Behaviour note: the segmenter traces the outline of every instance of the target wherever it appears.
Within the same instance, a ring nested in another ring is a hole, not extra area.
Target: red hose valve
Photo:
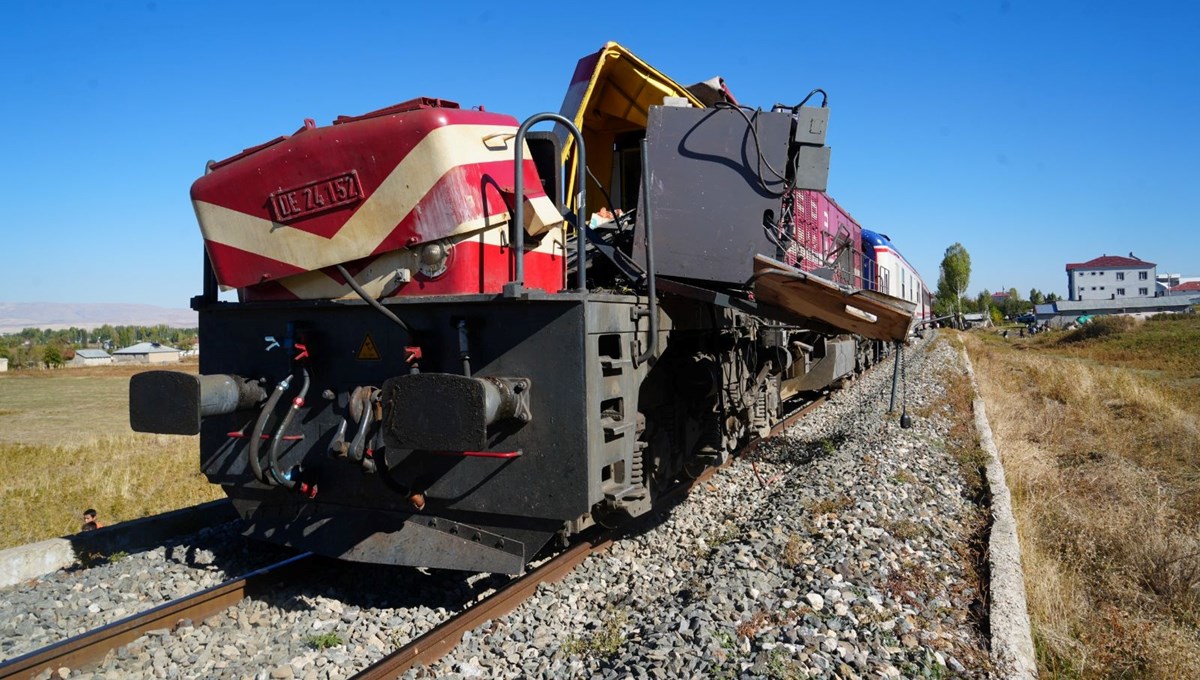
[[[300,352],[294,357],[294,361],[300,361],[309,357],[307,346],[304,344],[297,343],[295,346]]]
[[[405,361],[408,363],[412,363],[421,359],[422,359],[422,349],[418,346],[405,346],[406,357]]]

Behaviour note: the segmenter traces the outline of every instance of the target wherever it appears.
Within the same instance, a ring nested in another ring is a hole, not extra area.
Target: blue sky
[[[181,307],[200,289],[201,242],[187,191],[206,163],[295,130],[307,116],[327,125],[337,114],[358,114],[424,94],[522,116],[545,110],[557,111],[578,58],[615,39],[681,83],[723,75],[741,102],[760,106],[797,101],[817,85],[830,93],[831,194],[867,227],[888,233],[933,287],[944,248],[961,241],[972,257],[971,292],[1014,287],[1066,293],[1064,263],[1131,252],[1167,271],[1200,276],[1200,246],[1192,207],[1200,160],[1200,6],[1190,3],[1049,2],[882,2],[737,5],[693,2],[684,10],[618,2],[509,5],[486,3],[131,2],[95,1],[8,4],[0,28],[0,88],[7,117],[0,163],[0,199],[6,216],[0,242],[0,302],[126,302]]]

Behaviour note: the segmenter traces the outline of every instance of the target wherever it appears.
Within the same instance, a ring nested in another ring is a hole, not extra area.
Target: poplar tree
[[[955,300],[955,309],[961,317],[962,297],[969,283],[971,266],[969,254],[960,243],[955,243],[946,249],[940,268],[938,287],[938,298]]]

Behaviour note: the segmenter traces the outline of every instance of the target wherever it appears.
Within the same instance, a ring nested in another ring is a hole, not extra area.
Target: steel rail
[[[476,628],[485,621],[508,614],[532,596],[540,584],[556,582],[564,578],[589,556],[607,550],[622,534],[621,526],[582,540],[529,573],[510,582],[468,609],[456,615],[353,676],[352,680],[382,680],[394,678],[417,665],[430,665],[453,650],[467,632]],[[708,480],[721,468],[754,451],[761,442],[779,434],[824,402],[827,396],[820,396],[791,413],[774,426],[767,437],[756,437],[735,452],[723,466],[708,468],[698,476],[675,486],[659,498],[658,502],[666,505],[687,495],[695,486]]]
[[[307,562],[313,553],[303,553],[283,561],[250,572],[242,576],[184,597],[176,599],[93,630],[0,663],[0,680],[11,678],[31,678],[48,671],[52,673],[63,667],[76,669],[101,661],[107,653],[128,644],[150,631],[174,627],[182,620],[189,619],[197,622],[221,612],[243,600],[252,589],[262,586],[268,581],[281,578],[298,565]]]

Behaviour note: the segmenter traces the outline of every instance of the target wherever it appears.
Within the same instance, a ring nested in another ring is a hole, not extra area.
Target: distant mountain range
[[[14,333],[26,328],[59,329],[72,327],[90,329],[109,324],[115,326],[153,326],[162,324],[172,327],[189,328],[198,326],[197,313],[191,310],[140,304],[95,303],[89,304],[59,303],[12,303],[0,302],[0,333]]]

